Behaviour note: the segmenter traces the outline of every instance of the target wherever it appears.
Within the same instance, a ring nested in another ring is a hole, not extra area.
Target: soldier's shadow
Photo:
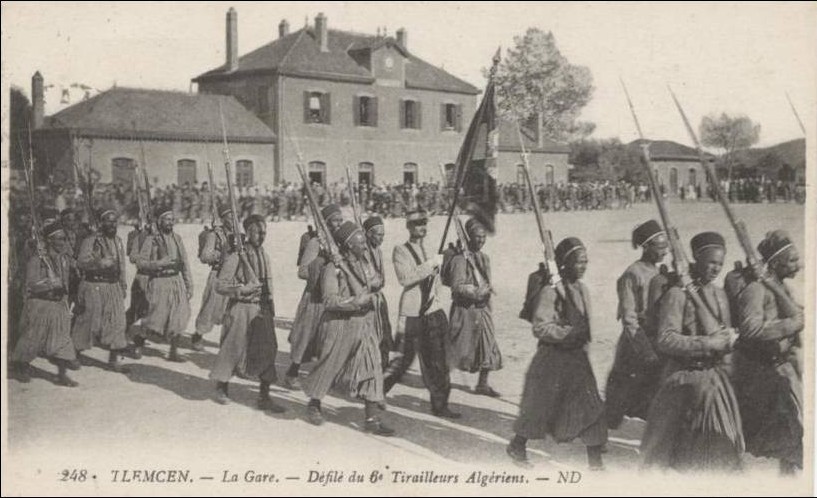
[[[127,377],[133,382],[153,385],[173,393],[186,400],[212,403],[216,405],[216,383],[209,379],[148,364],[129,364],[130,372]],[[275,402],[287,409],[284,414],[272,414],[260,411],[257,407],[258,391],[258,383],[239,379],[235,379],[229,383],[229,393],[230,403],[225,408],[236,405],[246,407],[265,415],[280,419],[296,419],[299,413],[304,411],[303,404],[288,400],[276,395],[285,391],[272,387],[271,394]]]

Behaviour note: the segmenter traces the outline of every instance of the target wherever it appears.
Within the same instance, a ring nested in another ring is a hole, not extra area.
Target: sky
[[[817,3],[790,3],[600,3],[414,2],[314,2],[290,3],[214,2],[210,3],[3,2],[2,7],[2,126],[4,142],[8,132],[8,85],[20,86],[30,96],[30,77],[39,69],[50,88],[46,93],[46,115],[60,110],[61,89],[78,82],[102,91],[114,85],[189,91],[191,78],[225,62],[225,13],[232,5],[238,12],[238,46],[242,55],[276,38],[279,20],[287,19],[294,32],[322,11],[328,17],[328,27],[372,34],[382,27],[391,35],[401,26],[407,30],[409,51],[478,87],[485,87],[481,69],[488,66],[497,47],[509,48],[530,26],[553,32],[561,52],[572,63],[589,67],[596,91],[580,118],[597,124],[593,138],[617,137],[626,142],[638,138],[618,78],[625,79],[647,138],[668,139],[691,145],[666,88],[671,84],[696,128],[703,115],[723,112],[744,114],[761,124],[760,147],[803,137],[786,98],[787,91],[811,134],[817,114]],[[72,103],[81,99],[82,91],[71,90]],[[6,160],[8,152],[4,144],[1,156]]]

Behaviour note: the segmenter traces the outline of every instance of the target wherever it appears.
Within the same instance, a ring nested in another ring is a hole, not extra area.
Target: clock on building
[[[384,62],[385,62],[386,69],[387,68],[391,69],[393,67],[394,63],[392,57],[386,57]]]

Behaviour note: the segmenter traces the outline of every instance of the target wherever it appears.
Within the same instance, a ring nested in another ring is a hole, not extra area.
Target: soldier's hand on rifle
[[[724,327],[715,335],[714,348],[716,352],[729,352],[734,350],[736,341],[738,340],[739,336],[733,327]]]
[[[331,258],[333,263],[336,267],[338,267],[342,266],[343,262],[343,258],[339,253],[331,254]]]
[[[260,294],[262,287],[260,283],[253,284],[248,284],[242,285],[239,289],[239,295],[246,297],[254,297]]]
[[[186,289],[186,296],[188,301],[192,299],[193,293],[192,288],[188,287]]]
[[[111,269],[115,267],[116,266],[116,262],[111,258],[107,257],[104,257],[99,260],[99,267],[103,269]]]
[[[57,276],[55,275],[51,275],[48,279],[48,285],[53,289],[57,289],[62,287],[62,283],[61,279]]]
[[[433,267],[437,268],[442,266],[444,259],[444,255],[440,253],[438,253],[433,255],[430,259],[431,262],[432,260],[432,267]]]
[[[372,302],[372,296],[374,295],[368,293],[364,293],[353,298],[353,303],[360,308],[364,308],[369,306]]]
[[[488,283],[480,284],[476,291],[476,295],[479,300],[484,300],[490,296],[491,292],[491,287]]]
[[[759,261],[754,264],[747,266],[749,273],[753,278],[757,280],[765,283],[767,281],[768,273],[765,266],[762,262]]]

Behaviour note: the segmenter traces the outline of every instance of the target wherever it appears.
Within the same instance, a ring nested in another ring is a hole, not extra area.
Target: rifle
[[[788,101],[790,105],[792,111],[795,117],[804,136],[805,137],[806,136],[806,132],[805,127],[792,101],[787,91],[786,96]]]
[[[78,151],[75,143],[73,146],[74,151],[72,161],[78,184],[83,192],[83,202],[89,227],[92,232],[96,233],[98,226],[93,207],[93,181],[90,173],[90,169],[84,173],[80,170],[78,155]],[[73,137],[71,142],[75,142],[75,137]]]
[[[212,164],[208,160],[207,164],[208,176],[208,188],[210,196],[211,202],[211,225],[214,229],[220,222],[217,205]]]
[[[667,87],[680,114],[690,138],[694,144],[698,154],[699,160],[706,173],[720,203],[730,223],[734,230],[738,240],[745,253],[747,262],[752,269],[756,277],[761,278],[766,275],[767,269],[758,256],[752,243],[749,237],[747,229],[743,221],[737,219],[718,181],[717,175],[713,165],[706,158],[696,135],[675,94],[669,86]]]
[[[530,175],[527,150],[526,151],[519,123],[517,121],[517,130],[521,151],[521,155],[524,174],[529,193],[531,197],[538,229],[541,243],[543,248],[545,270],[547,274],[548,284],[558,292],[557,286],[561,279],[555,259],[555,250],[551,232],[544,227],[543,217],[541,212],[538,198],[534,189]]]
[[[140,167],[137,165],[133,179],[133,191],[137,201],[139,222],[140,226],[143,229],[147,228],[148,224],[148,215],[149,207],[145,206],[138,180],[141,175]]]
[[[351,203],[354,217],[355,221],[359,226],[363,226],[360,212],[356,194],[355,190],[352,183],[352,179],[350,169],[350,168],[347,164],[346,169],[347,184],[349,192],[351,199]]]
[[[302,181],[307,199],[307,203],[316,228],[316,234],[321,248],[331,256],[333,257],[340,254],[337,246],[324,219],[321,214],[319,206],[310,186],[308,177],[304,171],[300,159],[296,166]]]
[[[714,330],[724,328],[724,324],[718,320],[704,302],[698,292],[695,284],[688,272],[690,263],[684,250],[676,227],[671,222],[666,204],[656,180],[649,153],[649,146],[644,140],[644,136],[629,94],[623,80],[621,81],[635,125],[641,141],[642,162],[646,170],[649,185],[656,203],[660,218],[668,240],[673,260],[673,264],[678,280],[688,296],[692,301],[703,326],[708,334]]]
[[[35,193],[33,183],[33,152],[31,146],[31,136],[29,127],[29,158],[27,162],[20,143],[18,138],[18,146],[20,149],[20,156],[23,163],[24,174],[29,200],[30,213],[32,222],[32,236],[34,240],[37,255],[46,267],[46,274],[50,280],[56,280],[56,272],[48,255],[42,233],[42,224],[37,211]]]
[[[227,181],[228,194],[231,210],[236,251],[243,266],[247,280],[247,285],[260,285],[258,278],[247,259],[239,223],[237,205],[233,188],[232,171],[231,162],[224,118],[221,101],[219,99],[219,110],[224,148],[223,151]]]

